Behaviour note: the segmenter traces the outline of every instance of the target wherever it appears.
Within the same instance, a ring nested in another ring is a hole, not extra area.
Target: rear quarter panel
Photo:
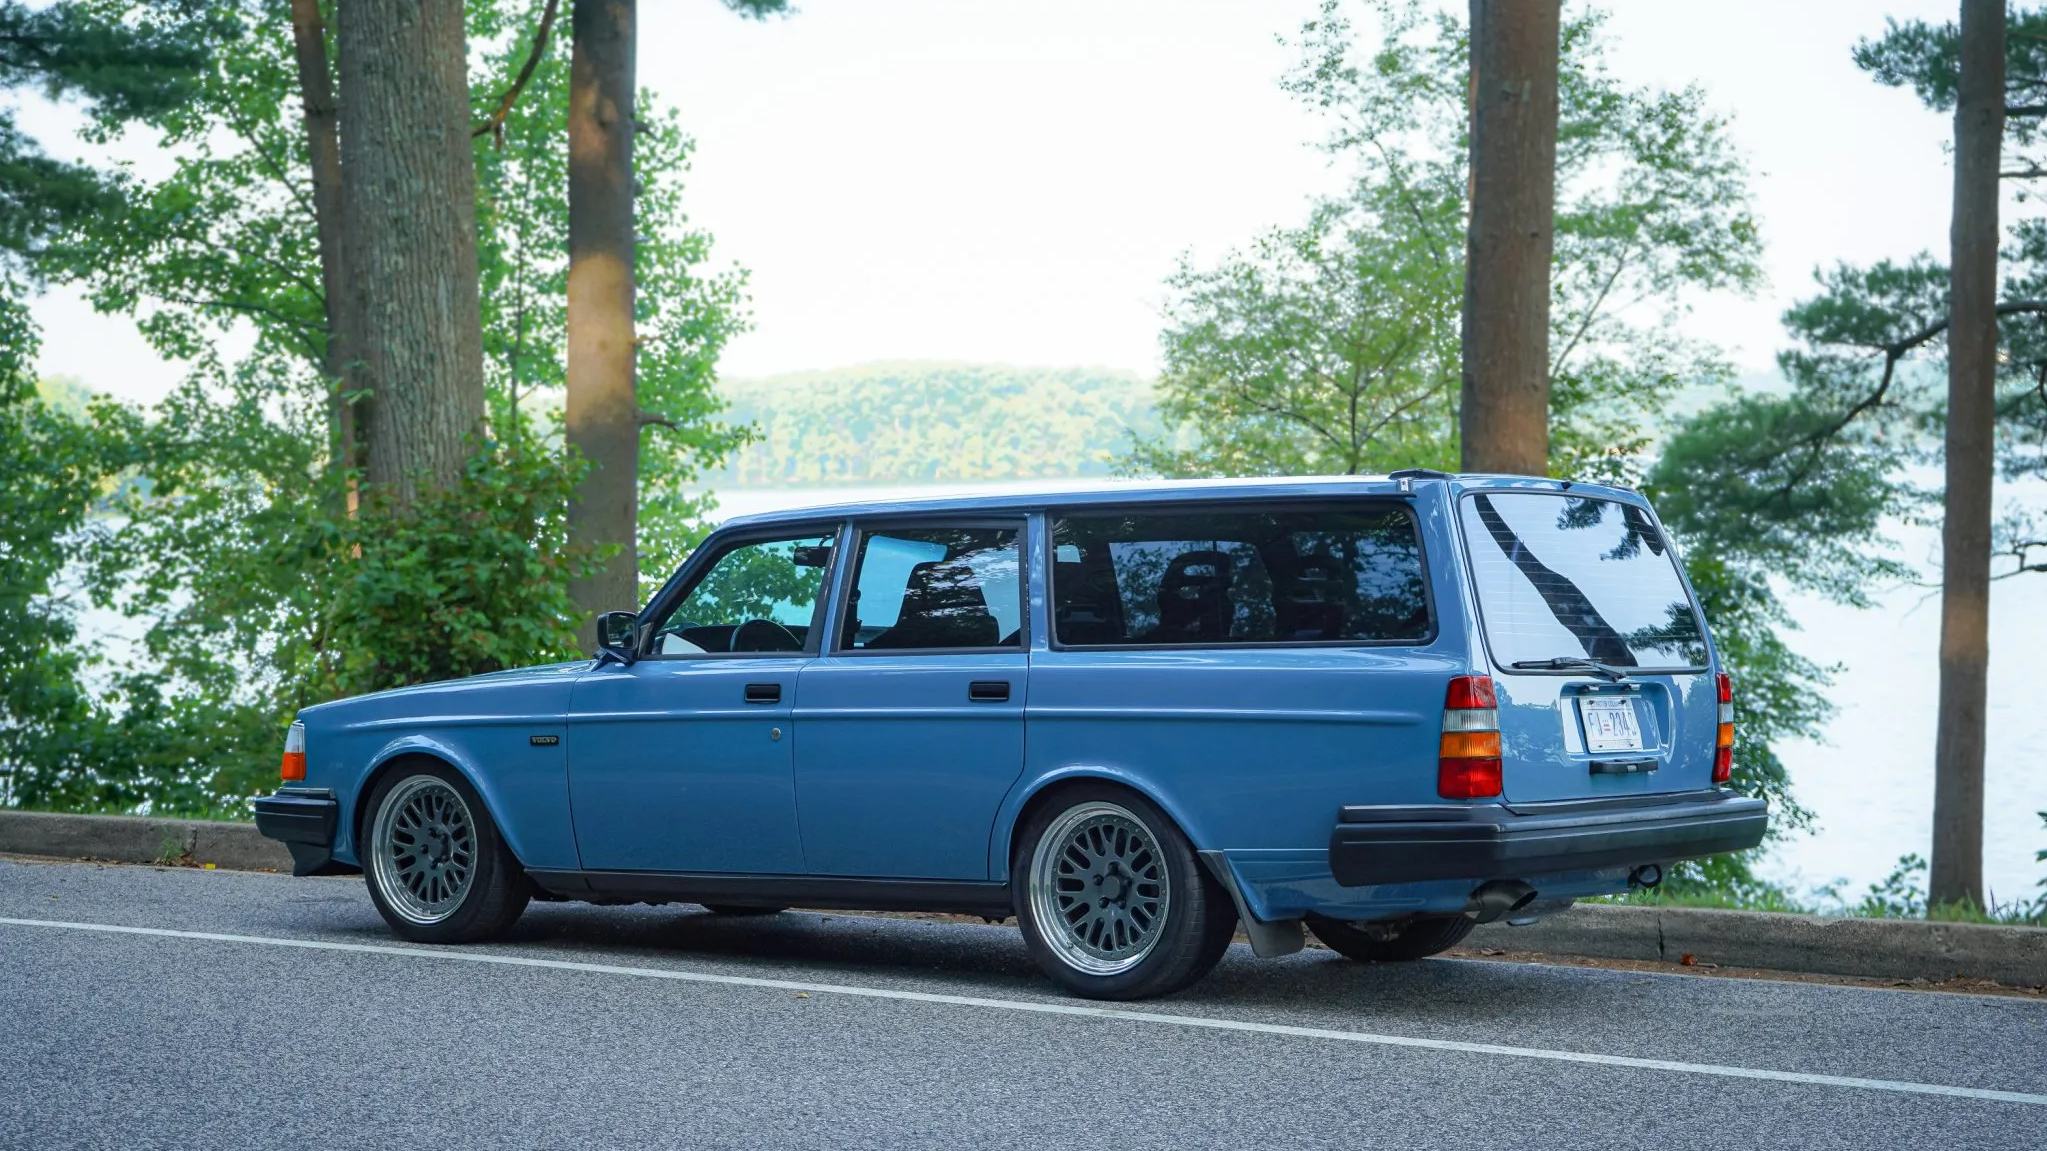
[[[991,875],[1007,877],[1015,824],[1032,797],[1063,781],[1091,777],[1119,782],[1145,794],[1176,820],[1198,849],[1226,849],[1234,860],[1270,853],[1294,867],[1318,859],[1325,872],[1327,843],[1341,805],[1363,803],[1436,803],[1436,749],[1446,683],[1469,669],[1473,626],[1440,483],[1412,496],[1422,538],[1436,628],[1431,642],[1410,646],[1217,647],[1158,650],[1053,650],[1046,641],[1044,517],[1034,523],[1031,680],[1028,700],[1025,771],[997,818],[990,859]]]

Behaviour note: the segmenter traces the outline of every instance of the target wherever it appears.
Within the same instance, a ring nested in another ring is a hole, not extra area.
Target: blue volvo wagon
[[[950,911],[1019,919],[1030,952],[1049,976],[1079,995],[1122,1000],[1173,992],[1217,964],[1240,923],[1261,957],[1300,949],[1305,931],[1356,960],[1410,960],[1452,947],[1480,921],[1529,919],[1580,898],[1655,883],[1672,862],[1756,846],[1765,834],[1765,804],[1728,789],[1733,723],[1729,687],[1672,545],[1645,500],[1626,490],[1547,480],[1411,472],[1356,478],[1101,485],[1057,494],[920,499],[780,512],[730,521],[639,612],[606,614],[596,658],[393,691],[306,708],[287,734],[283,787],[255,804],[260,829],[290,846],[299,875],[363,870],[373,901],[398,935],[430,943],[481,940],[505,931],[531,899],[700,904],[721,915],[769,914],[789,906]]]

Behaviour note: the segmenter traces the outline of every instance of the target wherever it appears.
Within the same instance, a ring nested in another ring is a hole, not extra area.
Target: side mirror
[[[599,649],[597,656],[600,660],[610,658],[629,664],[636,658],[635,641],[637,618],[635,613],[627,611],[611,611],[602,613],[596,619],[597,638]]]

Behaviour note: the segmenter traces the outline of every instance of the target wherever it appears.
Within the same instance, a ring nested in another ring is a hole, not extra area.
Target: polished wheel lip
[[[403,920],[423,926],[442,922],[460,910],[474,882],[477,868],[477,823],[464,797],[448,782],[430,774],[403,779],[385,798],[377,812],[370,841],[370,873],[386,906]]]
[[[1173,894],[1170,871],[1156,834],[1131,810],[1109,801],[1087,801],[1064,811],[1038,839],[1029,866],[1027,892],[1039,937],[1070,969],[1092,976],[1115,976],[1139,966],[1156,948],[1163,936]]]

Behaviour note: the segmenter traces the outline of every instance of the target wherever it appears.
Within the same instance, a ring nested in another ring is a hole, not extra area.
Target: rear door
[[[826,656],[803,668],[797,690],[796,786],[804,854],[809,872],[822,875],[949,880],[987,879],[989,838],[997,809],[1022,770],[1028,658],[1023,641],[1022,545],[1025,525],[1021,519],[928,521],[898,526],[866,526],[858,534],[854,567]]]
[[[1459,498],[1458,515],[1499,702],[1505,799],[1525,802],[1710,788],[1718,708],[1704,628],[1668,540],[1645,506],[1613,497],[1519,490],[1466,492]]]

